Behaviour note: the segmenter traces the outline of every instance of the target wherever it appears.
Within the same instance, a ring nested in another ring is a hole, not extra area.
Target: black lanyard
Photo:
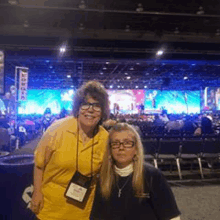
[[[77,146],[76,161],[76,171],[78,171],[78,158],[79,144],[79,130],[78,121],[77,124]],[[92,176],[93,173],[93,153],[94,141],[94,137],[95,131],[94,133],[95,129],[93,132],[92,144],[92,148],[91,161],[91,178],[93,175]]]

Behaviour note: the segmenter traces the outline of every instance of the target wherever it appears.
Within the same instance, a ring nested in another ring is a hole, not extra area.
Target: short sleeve
[[[35,164],[38,168],[43,169],[44,169],[47,164],[48,163],[51,156],[54,151],[55,151],[56,147],[56,133],[55,135],[53,131],[53,133],[49,130],[47,130],[42,137],[39,143],[38,144],[36,149],[34,153],[34,158]]]
[[[169,185],[163,174],[158,170],[157,171],[156,175],[153,176],[151,186],[151,199],[153,208],[159,220],[169,220],[180,215],[181,214],[177,206],[175,198],[170,186]]]

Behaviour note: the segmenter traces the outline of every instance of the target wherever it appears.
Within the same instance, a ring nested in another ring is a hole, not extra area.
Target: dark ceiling
[[[219,86],[220,52],[220,2],[216,0],[209,1],[181,0],[160,0],[148,2],[141,0],[137,1],[127,0],[114,1],[94,0],[14,0],[0,0],[0,48],[5,51],[6,58],[5,65],[6,83],[13,83],[14,70],[15,66],[21,66],[29,67],[30,72],[29,83],[29,88],[67,88],[91,79],[101,80],[108,87],[112,84],[116,88],[134,88],[138,87],[179,89],[197,89],[204,86]],[[62,45],[66,45],[68,51],[60,57],[59,48]],[[155,55],[157,50],[164,48],[164,53],[160,58]],[[66,78],[69,73],[72,78]],[[182,79],[188,77],[187,81]],[[132,78],[127,79],[128,75]]]

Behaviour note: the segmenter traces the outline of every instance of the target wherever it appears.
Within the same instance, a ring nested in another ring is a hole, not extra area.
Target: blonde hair
[[[135,146],[137,151],[136,155],[136,159],[134,161],[134,167],[132,181],[132,186],[136,196],[138,197],[142,195],[144,191],[144,178],[143,169],[144,153],[142,143],[139,135],[135,129],[130,125],[126,123],[118,123],[112,127],[109,133],[109,138],[106,151],[104,155],[103,163],[101,168],[100,175],[100,184],[101,192],[102,196],[106,199],[109,199],[113,186],[115,183],[115,178],[114,165],[114,161],[111,154],[111,149],[110,145],[112,137],[112,135],[116,132],[129,131],[133,133],[133,137],[135,142]]]

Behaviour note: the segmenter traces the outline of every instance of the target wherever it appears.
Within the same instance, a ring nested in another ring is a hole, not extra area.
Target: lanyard
[[[77,123],[77,146],[76,161],[76,171],[78,171],[78,166],[79,168],[78,163],[78,158],[79,144],[79,130],[78,121]],[[92,147],[91,152],[92,150],[91,157],[91,178],[93,175],[92,176],[93,173],[93,154],[94,140],[94,133],[96,132],[93,132],[92,145]]]

